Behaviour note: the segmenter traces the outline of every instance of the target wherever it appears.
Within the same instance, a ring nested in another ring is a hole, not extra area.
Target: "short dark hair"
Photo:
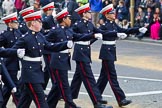
[[[59,23],[59,24],[63,22],[63,19],[65,19],[69,16],[66,16],[56,21]]]

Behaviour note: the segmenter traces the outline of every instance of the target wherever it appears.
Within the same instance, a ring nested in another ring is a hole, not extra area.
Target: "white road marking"
[[[151,95],[162,94],[162,91],[149,91],[145,92],[141,92],[131,93],[126,93],[126,96],[129,97],[142,96]],[[118,76],[118,78],[125,79],[131,79],[136,80],[147,81],[162,82],[162,80],[158,79],[152,79],[146,78],[132,77],[122,76]],[[101,95],[106,98],[110,98],[114,96],[110,95],[103,95],[105,94]],[[88,95],[88,93],[86,92],[79,92],[80,95]],[[98,79],[99,75],[100,74],[94,74],[96,81]],[[75,73],[71,71],[67,72],[70,74],[74,74]],[[50,91],[51,88],[46,88],[47,91]],[[69,81],[72,81],[72,78],[68,78]]]
[[[128,97],[143,96],[152,95],[162,94],[162,91],[148,91],[146,92],[131,93],[126,93],[125,95]],[[106,98],[111,98],[114,96],[110,95],[103,95],[105,94],[101,95]],[[88,97],[88,93],[86,92],[79,92],[79,95],[87,95]],[[51,88],[46,88],[47,91],[50,91]]]
[[[159,42],[153,43],[153,41],[147,42],[143,41],[139,41],[129,40],[121,40],[124,41],[136,43],[145,44],[151,45],[162,46],[162,44]]]
[[[124,76],[118,76],[118,78],[125,79],[131,79],[136,80],[149,81],[162,82],[162,80],[158,79],[154,79],[146,78],[132,77]],[[96,80],[97,78],[98,80],[99,74],[94,74]],[[75,73],[71,71],[67,72],[70,74],[74,74]],[[72,79],[73,78],[69,78],[70,82]]]

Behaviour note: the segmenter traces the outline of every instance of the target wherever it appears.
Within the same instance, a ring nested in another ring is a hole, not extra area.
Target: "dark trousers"
[[[50,76],[50,55],[46,54],[44,54],[43,57],[44,57],[45,65],[46,65],[44,69],[44,79],[45,83],[43,85],[44,90],[45,90],[48,84],[48,83]]]
[[[71,94],[71,92],[68,81],[68,70],[60,70],[54,69],[54,75],[56,78],[56,83],[58,83],[54,85],[56,86],[52,86],[52,88],[48,95],[47,100],[49,107],[50,108],[56,108],[56,106],[60,98],[60,95],[62,95],[62,97],[64,100],[67,105],[68,103],[69,108],[76,108],[76,106],[74,102],[73,101]]]
[[[82,62],[80,62],[76,61],[76,70],[74,75],[73,78],[71,85],[72,95],[74,99],[78,97],[79,91],[81,86],[82,80],[83,82],[83,83],[86,89],[87,90],[90,97],[94,105],[97,104],[98,100],[101,100],[102,98],[101,94],[100,93],[98,88],[97,87],[95,79],[91,69],[90,63]]]
[[[21,94],[20,100],[18,104],[17,108],[29,108],[32,100],[34,101],[36,108],[49,108],[47,103],[45,99],[45,95],[43,89],[42,84],[35,84],[29,83],[25,83],[24,86],[23,90]]]
[[[8,70],[9,74],[10,74],[11,78],[15,84],[17,88],[17,92],[15,93],[11,93],[12,88],[9,88],[5,83],[2,89],[2,92],[4,100],[3,103],[2,108],[6,108],[7,102],[8,102],[11,95],[12,95],[13,99],[14,102],[17,107],[17,105],[20,97],[19,82],[17,78],[17,75],[18,71],[16,70]]]
[[[99,78],[97,82],[97,85],[101,93],[102,94],[104,90],[105,89],[108,82],[108,80],[111,87],[111,89],[112,89],[117,101],[118,102],[119,102],[124,99],[126,98],[124,93],[122,89],[120,88],[117,78],[117,73],[116,73],[114,61],[112,61],[102,60],[102,66]]]

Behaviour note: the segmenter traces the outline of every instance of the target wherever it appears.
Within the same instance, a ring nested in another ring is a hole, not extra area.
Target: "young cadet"
[[[107,104],[107,101],[103,100],[98,88],[97,87],[95,79],[91,69],[91,64],[90,66],[91,60],[91,50],[90,41],[79,41],[78,43],[77,41],[74,48],[73,57],[72,59],[75,60],[76,64],[76,68],[71,85],[71,87],[73,99],[77,98],[78,96],[82,81],[83,81],[83,83],[86,88],[95,108],[103,108],[108,107],[106,108],[110,108],[113,106],[106,106],[102,104]],[[81,17],[82,19],[74,24],[73,29],[76,33],[81,33],[81,34],[93,32],[96,33],[102,33],[104,37],[105,36],[116,36],[117,34],[117,32],[109,32],[98,29],[89,21],[91,18],[91,14],[89,11],[90,9],[89,4],[87,4],[80,7],[75,10]]]
[[[19,25],[19,29],[23,35],[24,34],[28,31],[28,26],[27,28],[25,21],[24,23],[23,17],[29,14],[34,12],[34,7],[32,6],[27,8],[26,8],[20,11],[19,14],[19,18],[21,18],[20,22],[18,23],[20,23]]]
[[[5,23],[7,26],[7,30],[3,31],[2,32],[0,35],[0,47],[4,46],[2,47],[7,48],[11,48],[22,35],[22,34],[18,29],[18,25],[19,25],[17,17],[17,13],[15,13],[17,12],[13,13],[7,16],[2,18],[2,19]],[[19,68],[19,61],[17,57],[13,58],[14,57],[9,57],[4,59],[5,65],[12,79],[16,85],[18,89],[18,91],[16,93],[12,94],[14,103],[15,103],[16,106],[17,104],[20,96],[19,85],[19,81],[17,77],[17,75]],[[3,107],[4,108],[5,108],[10,97],[11,93],[11,90],[5,83],[2,90],[4,98]]]
[[[11,88],[11,91],[9,91],[13,93],[16,92],[17,88],[16,90],[16,86],[12,80],[7,70],[4,65],[2,60],[0,58],[0,108],[4,108],[2,106],[3,102],[2,87],[2,81],[3,79],[3,83],[7,84],[7,86]],[[25,50],[23,49],[17,49],[19,50],[8,48],[6,49],[0,48],[0,57],[8,57],[13,56],[11,57],[15,57],[19,56],[17,57],[22,58],[24,56],[25,52]]]
[[[100,50],[100,54],[99,57],[102,61],[102,67],[101,69],[99,78],[97,82],[97,85],[101,93],[102,94],[109,80],[109,83],[113,91],[120,108],[121,107],[129,104],[133,101],[129,100],[127,100],[125,95],[122,89],[121,89],[117,80],[117,76],[115,68],[115,64],[114,63],[116,60],[116,41],[117,37],[112,37],[111,35],[107,37],[103,37],[103,42]],[[110,4],[101,10],[100,13],[104,15],[106,19],[106,20],[105,24],[101,25],[100,29],[105,30],[112,31],[116,31],[120,33],[127,33],[125,34],[136,33],[143,32],[143,33],[147,31],[147,29],[143,27],[144,28],[133,28],[125,29],[121,28],[114,22],[115,18],[115,14],[113,8],[113,4]],[[126,37],[127,36],[122,36],[124,37],[119,37],[125,39]]]
[[[46,32],[47,32],[51,29],[53,28],[51,27],[55,27],[57,25],[55,21],[53,15],[54,10],[55,12],[54,7],[55,9],[54,4],[54,2],[52,2],[48,4],[43,7],[42,8],[43,12],[43,16],[44,16],[42,19],[43,26],[42,26],[45,31]]]
[[[54,2],[52,2],[48,4],[43,7],[42,8],[43,12],[42,23],[43,24],[42,27],[43,29],[42,30],[44,35],[48,33],[50,30],[51,28],[56,26],[56,22],[55,22],[52,14],[54,10]],[[44,59],[46,66],[45,64],[44,72],[45,82],[43,86],[43,87],[45,90],[48,83],[51,72],[52,71],[49,65],[50,65],[51,55],[50,57],[51,53],[52,52],[46,51],[44,51],[43,54]],[[50,78],[52,78],[52,81],[56,81],[55,80],[54,76]]]
[[[57,43],[51,43],[46,41],[44,37],[40,31],[42,28],[41,15],[41,11],[37,11],[37,12],[32,13],[25,16],[23,18],[29,30],[28,31],[24,36],[25,37],[20,38],[17,42],[13,47],[14,48],[24,48],[26,52],[24,57],[23,57],[21,61],[22,65],[22,69],[21,76],[22,82],[24,86],[23,90],[22,91],[20,100],[17,108],[29,108],[30,105],[32,100],[34,101],[36,107],[39,108],[48,108],[48,105],[45,99],[45,97],[42,85],[44,82],[44,74],[42,70],[44,70],[43,67],[44,69],[43,57],[42,57],[44,49],[45,50],[49,50],[53,52],[55,51],[59,51],[67,49],[72,47],[73,44],[72,41],[63,42]]]
[[[64,51],[53,53],[51,55],[51,63],[50,65],[54,71],[52,73],[56,78],[56,82],[58,86],[53,86],[48,96],[47,101],[49,105],[50,108],[55,108],[57,104],[60,97],[60,91],[62,96],[66,104],[65,105],[66,108],[77,108],[77,107],[73,101],[72,99],[71,92],[68,81],[68,70],[72,69],[71,68],[70,61],[71,56],[69,50],[64,50]],[[50,31],[47,36],[46,35],[48,41],[53,42],[61,42],[70,40],[75,41],[87,41],[91,39],[97,38],[101,38],[103,36],[100,34],[95,34],[91,33],[83,34],[77,34],[70,28],[71,24],[69,13],[67,10],[67,8],[66,8],[60,12],[56,15],[56,19],[58,22],[58,26]]]

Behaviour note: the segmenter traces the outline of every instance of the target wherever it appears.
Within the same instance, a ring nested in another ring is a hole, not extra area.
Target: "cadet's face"
[[[18,29],[19,23],[17,22],[12,22],[10,25],[11,28]]]
[[[53,11],[53,9],[50,9],[48,12],[49,15],[52,15]]]
[[[71,22],[70,17],[66,17],[64,20],[67,26],[70,26],[71,24]]]
[[[37,33],[38,32],[42,29],[42,22],[39,18],[38,20],[33,21],[33,27]]]
[[[91,13],[92,12],[86,12],[86,16],[89,20],[90,19],[92,18]]]
[[[115,14],[106,14],[106,18],[108,19],[115,20]]]

